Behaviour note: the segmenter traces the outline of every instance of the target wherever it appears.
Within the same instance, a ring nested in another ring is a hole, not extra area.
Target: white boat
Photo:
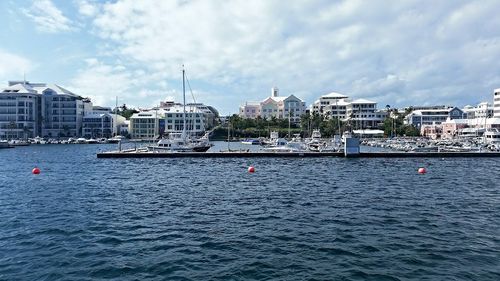
[[[184,137],[182,133],[170,133],[168,138],[164,138],[158,141],[155,146],[148,146],[148,151],[161,151],[184,152],[206,152],[212,146],[209,141],[208,137],[204,137],[197,139],[192,139]]]
[[[88,141],[84,138],[79,138],[75,140],[75,143],[80,144],[86,144],[87,142]]]
[[[257,139],[248,139],[241,141],[242,144],[253,145],[260,145],[261,143],[261,141]]]
[[[9,143],[11,146],[29,146],[30,144],[29,142],[22,140],[13,140],[9,141]]]
[[[85,141],[87,142],[85,143],[90,144],[98,144],[99,143],[98,140],[92,138]]]
[[[116,136],[111,138],[108,138],[106,142],[109,143],[119,143],[119,142],[124,140],[127,139],[123,136],[119,135]]]
[[[484,143],[489,144],[495,144],[500,143],[500,131],[499,131],[496,129],[492,129],[487,131],[483,133]]]
[[[304,148],[303,144],[301,143],[300,143],[289,142],[284,145],[267,147],[262,149],[263,151],[272,152],[307,152],[308,150]]]
[[[9,144],[9,142],[5,140],[0,140],[0,149],[3,148],[13,148],[13,146]]]
[[[34,144],[45,144],[47,143],[46,140],[38,136],[34,138],[33,137],[32,142]]]
[[[313,130],[312,135],[311,133],[311,138],[307,140],[306,144],[307,144],[309,150],[314,151],[320,151],[323,146],[325,146],[325,142],[323,140],[322,142],[320,130]]]
[[[156,145],[152,146],[148,146],[147,149],[154,152],[161,151],[184,152],[206,152],[212,146],[209,141],[208,132],[203,137],[199,138],[193,137],[188,136],[187,130],[186,113],[185,83],[185,72],[184,67],[182,71],[183,77],[183,97],[184,101],[183,110],[183,128],[182,132],[174,132],[169,134],[168,138],[164,138],[159,140]]]

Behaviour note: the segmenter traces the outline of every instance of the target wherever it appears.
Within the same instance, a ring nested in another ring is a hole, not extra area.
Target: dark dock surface
[[[326,157],[346,157],[343,152],[140,152],[130,151],[124,152],[115,151],[107,152],[97,153],[97,158],[274,158],[303,158]],[[476,157],[500,157],[500,152],[424,152],[415,153],[413,152],[361,152],[360,154],[347,156],[347,157],[366,158],[436,158],[463,157],[467,158]]]

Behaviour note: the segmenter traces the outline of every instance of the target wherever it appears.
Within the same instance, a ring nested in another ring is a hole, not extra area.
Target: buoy
[[[40,174],[41,170],[37,167],[34,167],[36,168],[33,168],[32,173],[36,175]]]
[[[249,174],[250,173],[254,173],[255,172],[255,168],[252,166],[251,165],[248,169]]]
[[[421,167],[418,169],[418,173],[421,174],[425,174],[426,173],[426,169],[423,167]]]

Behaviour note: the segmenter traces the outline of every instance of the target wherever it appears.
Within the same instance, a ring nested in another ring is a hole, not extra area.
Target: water
[[[425,159],[345,159],[341,158],[297,159],[97,159],[95,153],[101,150],[115,149],[117,145],[44,145],[0,150],[0,280],[446,280],[500,280],[500,159],[491,158]],[[428,169],[427,175],[418,175],[416,171],[421,165]],[[38,165],[42,172],[37,176],[31,174],[31,169]],[[255,174],[246,173],[249,165],[256,166]]]

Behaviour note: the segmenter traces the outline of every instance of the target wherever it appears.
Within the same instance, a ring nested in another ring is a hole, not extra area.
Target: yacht
[[[186,108],[185,85],[185,70],[183,67],[182,71],[183,85],[183,124],[183,128],[182,132],[174,132],[169,134],[168,138],[164,138],[159,140],[155,146],[148,146],[147,149],[154,152],[159,151],[165,151],[188,152],[206,152],[212,146],[209,141],[208,131],[202,138],[188,137],[188,133],[186,129],[187,125],[186,118]]]
[[[500,144],[500,131],[499,131],[496,129],[492,129],[487,131],[483,134],[484,139],[484,143],[489,144]]]
[[[163,151],[186,152],[206,152],[212,146],[209,141],[208,136],[203,137],[198,139],[194,139],[188,138],[183,136],[183,133],[170,133],[168,138],[164,138],[159,140],[155,146],[148,146],[148,151]]]
[[[320,151],[321,149],[325,144],[321,139],[321,135],[320,130],[313,130],[311,137],[307,142],[307,147],[308,145],[309,150],[314,151]]]

